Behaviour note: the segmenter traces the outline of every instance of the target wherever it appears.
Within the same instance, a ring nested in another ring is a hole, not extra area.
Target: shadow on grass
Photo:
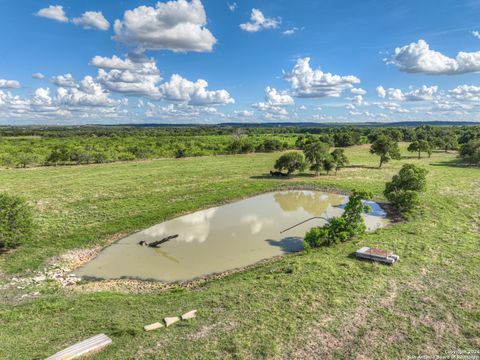
[[[257,175],[249,177],[252,179],[260,179],[279,180],[285,180],[297,178],[314,178],[315,176],[314,174],[306,173],[300,173],[298,174],[293,174],[286,176],[273,176],[269,174]]]
[[[352,165],[345,166],[345,168],[349,168],[353,169],[357,168],[368,169],[377,170],[382,169],[377,166],[370,166],[361,164],[355,165],[352,164]]]
[[[452,159],[452,160],[436,162],[435,163],[431,163],[430,166],[447,167],[451,167],[468,168],[472,168],[479,167],[472,164],[470,164],[462,162],[461,159]]]
[[[281,248],[281,250],[285,253],[299,252],[299,251],[303,250],[303,239],[299,237],[288,237],[281,240],[275,240],[269,239],[265,240],[269,245]]]

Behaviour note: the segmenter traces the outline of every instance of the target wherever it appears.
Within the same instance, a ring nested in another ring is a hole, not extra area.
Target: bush
[[[409,213],[418,205],[419,201],[418,193],[426,190],[426,178],[427,170],[418,167],[412,164],[404,164],[398,174],[393,177],[391,182],[387,182],[385,187],[384,194],[389,201],[402,213]]]
[[[306,250],[322,246],[327,246],[341,242],[345,242],[365,232],[366,228],[362,216],[363,211],[369,212],[371,208],[367,205],[364,205],[362,200],[367,200],[372,198],[372,194],[368,192],[358,192],[354,190],[345,207],[344,212],[341,217],[332,218],[324,227],[315,227],[309,230],[305,236],[304,246]]]
[[[0,194],[0,248],[12,248],[19,245],[23,241],[30,239],[33,233],[33,218],[31,209],[24,200],[18,197],[5,194]]]

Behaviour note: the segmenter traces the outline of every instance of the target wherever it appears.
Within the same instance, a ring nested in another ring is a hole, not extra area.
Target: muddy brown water
[[[342,206],[348,201],[348,197],[341,195],[316,191],[290,190],[263,194],[222,206],[199,211],[164,222],[124,238],[104,249],[97,257],[74,272],[75,275],[87,278],[109,279],[130,278],[149,279],[167,282],[189,280],[206,275],[243,267],[265,259],[288,253],[300,251],[303,247],[303,236],[311,227],[324,225],[326,221],[319,219],[312,220],[281,234],[282,230],[314,216],[322,216],[328,218],[342,215]],[[384,212],[377,204],[369,202],[373,210],[370,215],[364,214],[364,219],[368,230],[372,231],[389,223]],[[153,248],[137,245],[140,240],[151,242],[178,233],[177,238],[162,244],[160,248]]]

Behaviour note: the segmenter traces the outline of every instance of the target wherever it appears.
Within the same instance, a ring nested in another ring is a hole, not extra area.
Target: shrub
[[[31,209],[24,200],[18,197],[0,193],[0,248],[12,248],[24,241],[30,239],[33,233],[33,218]]]
[[[279,171],[286,170],[288,175],[296,171],[300,171],[304,170],[306,166],[304,157],[301,153],[295,152],[289,152],[280,156],[275,163],[274,168]]]
[[[387,182],[385,187],[384,194],[389,201],[402,213],[409,213],[418,205],[419,199],[418,193],[426,190],[426,178],[427,170],[416,166],[412,164],[404,164],[398,174],[393,177],[391,182]]]
[[[349,198],[349,200],[345,207],[344,212],[342,216],[333,218],[323,227],[315,227],[306,232],[304,246],[306,250],[322,246],[327,246],[341,242],[345,242],[365,232],[366,228],[362,216],[363,211],[370,212],[370,207],[366,205],[361,201],[371,199],[372,194],[368,192],[359,192],[354,190]]]

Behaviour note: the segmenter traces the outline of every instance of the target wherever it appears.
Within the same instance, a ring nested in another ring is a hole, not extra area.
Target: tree
[[[33,233],[33,221],[32,210],[22,198],[21,198],[3,193],[0,196],[0,248],[12,248],[24,241],[30,239]]]
[[[328,175],[331,170],[335,169],[336,165],[336,163],[330,153],[323,161],[323,167],[327,174]]]
[[[300,171],[304,170],[306,165],[304,157],[301,153],[297,152],[289,152],[280,156],[276,161],[274,168],[279,171],[286,170],[288,175],[296,171]]]
[[[410,152],[418,152],[418,156],[419,160],[421,156],[421,152],[427,152],[430,158],[432,152],[432,148],[429,142],[425,140],[418,140],[413,142],[408,146],[407,150]]]
[[[328,154],[329,148],[329,144],[318,141],[305,145],[304,150],[305,157],[310,164],[310,170],[315,171],[315,175],[318,176],[320,172],[324,167],[324,160],[328,157],[329,153]]]
[[[460,149],[460,156],[464,162],[466,162],[473,165],[480,165],[480,140],[471,140],[465,144],[462,145]]]
[[[362,217],[362,212],[370,212],[370,207],[364,204],[362,200],[368,200],[372,198],[372,194],[368,192],[354,190],[349,198],[349,200],[345,207],[344,212],[341,216],[330,219],[326,225],[322,227],[315,227],[309,230],[305,236],[305,249],[323,246],[328,246],[335,243],[347,241],[365,232],[366,227]]]
[[[186,156],[186,151],[184,147],[180,147],[179,145],[175,151],[175,158],[182,158]]]
[[[279,140],[275,139],[265,139],[263,142],[263,148],[265,152],[271,152],[279,150],[281,150],[282,146],[282,144]]]
[[[335,173],[342,168],[349,164],[349,160],[345,154],[344,149],[335,149],[331,154],[335,163]]]
[[[336,147],[344,147],[351,146],[355,144],[355,140],[353,138],[352,133],[351,133],[347,131],[345,131],[338,133],[334,134],[334,143]]]
[[[457,136],[453,133],[444,133],[440,136],[435,138],[433,142],[434,142],[435,148],[443,150],[448,153],[448,150],[457,150],[458,146],[458,141]]]
[[[412,164],[404,164],[398,174],[393,176],[392,181],[386,183],[384,194],[386,197],[400,212],[405,213],[411,212],[416,205],[418,205],[419,200],[418,193],[426,190],[426,180],[427,170],[416,166]]]
[[[387,162],[393,159],[397,160],[401,158],[400,151],[399,147],[397,142],[393,141],[392,139],[385,135],[379,135],[376,139],[372,144],[370,150],[371,154],[375,154],[380,156],[380,161],[379,168],[381,168],[382,164]]]
[[[16,159],[17,167],[27,168],[30,165],[36,164],[39,160],[39,157],[35,154],[30,152],[22,152],[18,154],[17,153]]]
[[[61,146],[55,146],[52,150],[50,154],[48,156],[45,163],[50,164],[56,165],[59,163],[64,163],[69,161],[70,157],[70,152],[67,146],[63,145],[59,145]]]

